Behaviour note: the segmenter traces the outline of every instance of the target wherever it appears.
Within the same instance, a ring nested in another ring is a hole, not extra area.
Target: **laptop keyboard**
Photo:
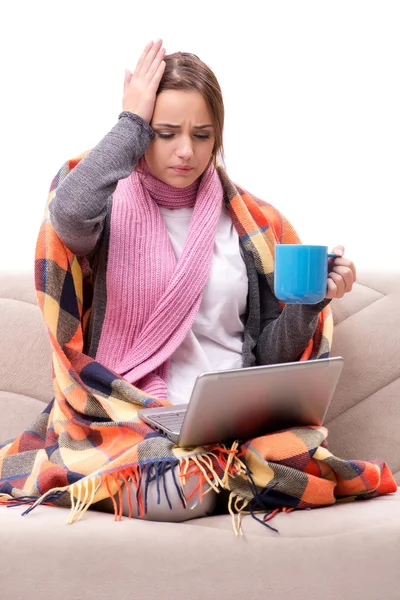
[[[155,415],[151,417],[155,423],[160,425],[173,431],[179,431],[182,425],[186,411],[182,411],[174,413],[167,413]]]

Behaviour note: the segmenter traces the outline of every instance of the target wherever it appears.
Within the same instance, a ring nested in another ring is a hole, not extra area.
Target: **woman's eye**
[[[163,139],[168,139],[172,138],[174,134],[172,134],[158,133],[158,136]],[[211,137],[208,135],[201,135],[195,134],[195,137],[199,139],[208,139]]]

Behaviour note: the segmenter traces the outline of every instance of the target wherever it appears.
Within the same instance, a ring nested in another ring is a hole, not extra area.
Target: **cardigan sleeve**
[[[93,252],[103,231],[111,197],[117,186],[119,180],[128,177],[156,134],[151,126],[139,116],[128,111],[122,111],[115,126],[104,137],[68,174],[56,190],[55,196],[49,204],[50,220],[58,236],[71,251],[78,255],[87,255]]]
[[[297,361],[313,336],[317,326],[319,313],[332,301],[326,298],[315,305],[297,304],[288,304],[282,309],[277,299],[268,285],[260,285],[260,333],[256,348],[256,364],[260,365],[284,363]]]

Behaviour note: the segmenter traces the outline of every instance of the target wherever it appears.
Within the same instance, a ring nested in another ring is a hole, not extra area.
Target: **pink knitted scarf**
[[[200,178],[186,188],[175,188],[156,178],[143,158],[141,162],[145,171],[145,178],[135,171],[127,178],[119,181],[113,196],[107,274],[107,300],[106,311],[96,359],[140,389],[154,396],[165,399],[167,393],[166,384],[170,357],[182,342],[190,330],[200,305],[204,286],[210,274],[216,232],[223,202],[223,191],[219,177],[213,165],[209,166]],[[179,261],[176,259],[159,206],[173,209],[194,206],[186,242]]]

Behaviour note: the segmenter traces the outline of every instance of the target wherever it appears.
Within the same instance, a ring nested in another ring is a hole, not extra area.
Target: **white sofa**
[[[42,506],[21,518],[22,507],[0,507],[0,600],[139,599],[203,600],[207,598],[262,600],[400,600],[400,493],[375,499],[277,515],[272,523],[281,532],[277,534],[246,516],[243,520],[244,538],[234,537],[230,515],[219,515],[178,524],[147,522],[135,519],[115,523],[112,515],[91,510],[80,521],[66,526],[67,509]],[[345,357],[344,370],[328,415],[329,446],[333,453],[344,458],[384,458],[400,483],[400,273],[361,272],[353,291],[333,304],[336,325],[332,355]],[[52,398],[50,347],[41,314],[37,306],[32,272],[1,272],[0,277],[0,443],[21,433]]]

